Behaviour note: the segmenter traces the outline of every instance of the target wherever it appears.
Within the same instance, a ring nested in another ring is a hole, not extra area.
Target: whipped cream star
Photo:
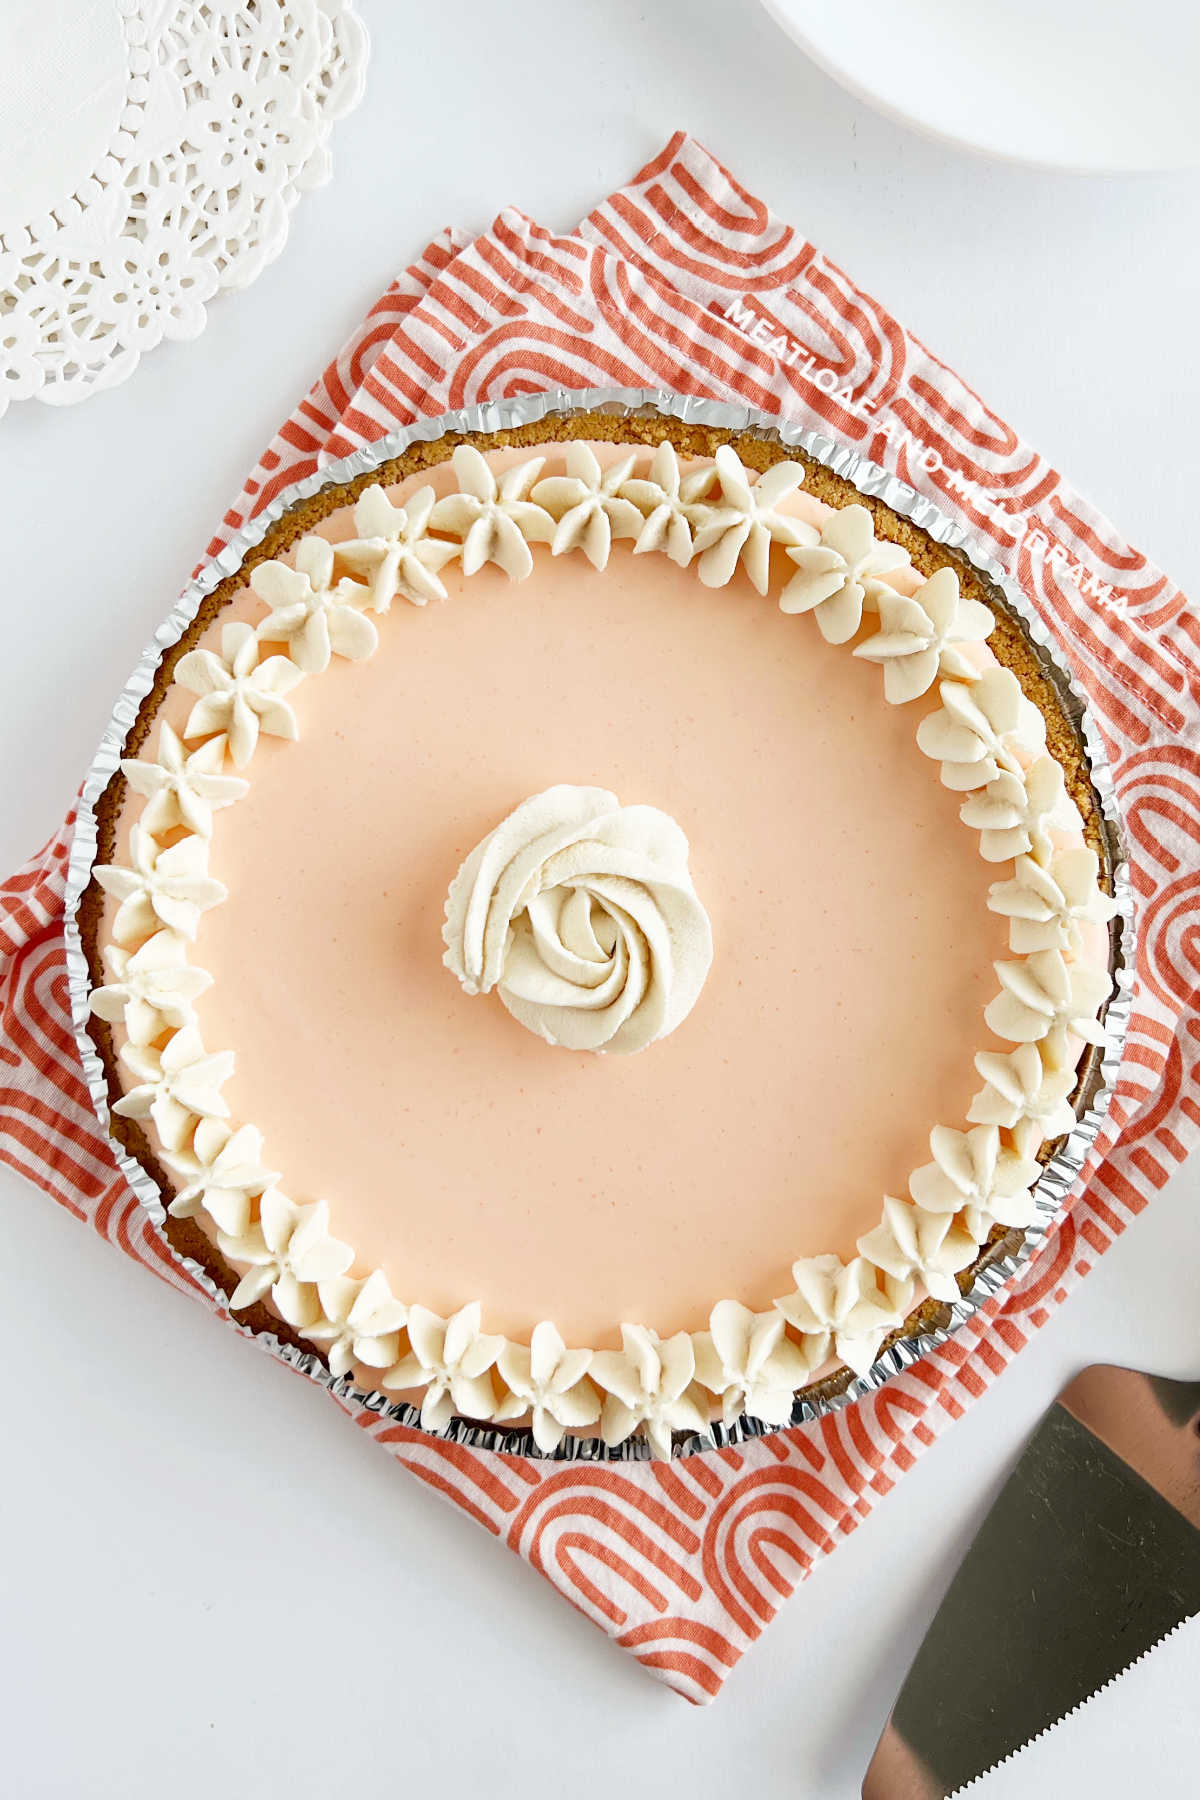
[[[206,1053],[197,1027],[187,1026],[175,1033],[161,1049],[126,1042],[119,1057],[134,1074],[137,1082],[113,1106],[114,1113],[139,1121],[150,1117],[165,1150],[177,1150],[182,1146],[198,1117],[228,1118],[230,1109],[219,1089],[234,1071],[234,1052]]]
[[[379,647],[376,626],[360,609],[370,601],[370,588],[346,576],[334,581],[334,548],[322,538],[311,535],[301,539],[294,550],[294,567],[277,559],[258,564],[250,574],[250,587],[269,609],[267,616],[256,626],[259,640],[287,643],[290,658],[305,674],[324,672],[334,654],[350,660],[365,660]]]
[[[996,1035],[1013,1043],[1038,1042],[1049,1037],[1051,1059],[1056,1062],[1065,1061],[1066,1034],[1098,1047],[1106,1042],[1106,1033],[1096,1017],[1113,990],[1108,972],[1085,964],[1067,963],[1059,950],[1037,951],[1021,962],[997,962],[994,966],[1003,990],[985,1009],[985,1022]]]
[[[991,1124],[1010,1131],[1018,1155],[1030,1156],[1042,1141],[1052,1141],[1073,1129],[1077,1118],[1071,1100],[1079,1081],[1075,1066],[1047,1066],[1040,1045],[1026,1042],[1010,1053],[980,1052],[973,1063],[986,1085],[973,1099],[967,1117],[972,1123]]]
[[[980,831],[980,855],[988,862],[1001,862],[1029,853],[1040,862],[1049,862],[1054,850],[1053,831],[1081,831],[1082,819],[1066,788],[1062,768],[1054,758],[1044,755],[1020,774],[1002,770],[984,787],[970,794],[959,811],[963,823]]]
[[[855,648],[854,656],[883,664],[885,697],[889,704],[904,704],[925,694],[939,676],[972,682],[981,672],[959,646],[985,641],[994,628],[995,620],[986,604],[961,598],[957,574],[947,566],[933,574],[910,599],[880,585],[876,591],[881,629]]]
[[[700,580],[709,588],[726,585],[740,563],[759,594],[767,595],[771,543],[794,548],[817,543],[818,531],[798,518],[778,511],[780,503],[801,486],[806,476],[802,464],[781,461],[757,477],[743,465],[731,445],[721,445],[713,458],[720,485],[719,502],[696,513],[694,547]]]
[[[1012,1228],[1029,1225],[1033,1216],[1033,1192],[1040,1173],[1037,1162],[1002,1146],[998,1128],[992,1124],[979,1124],[964,1132],[935,1125],[929,1137],[933,1161],[912,1172],[908,1188],[913,1201],[928,1212],[953,1215],[966,1208]]]
[[[121,1022],[131,1043],[148,1044],[168,1030],[195,1024],[194,1000],[212,984],[209,973],[188,964],[186,943],[178,933],[165,929],[155,933],[132,952],[113,944],[104,945],[103,957],[112,981],[93,990],[88,999],[92,1014],[110,1023]]]
[[[635,556],[660,550],[681,568],[690,564],[693,552],[692,528],[698,504],[710,493],[715,481],[715,468],[707,464],[683,477],[674,446],[667,440],[657,447],[647,476],[627,478],[619,487],[619,497],[632,502],[643,517],[634,547]]]
[[[167,1207],[172,1217],[186,1219],[207,1211],[220,1231],[240,1238],[249,1228],[254,1200],[279,1180],[278,1173],[263,1166],[264,1143],[261,1132],[251,1124],[232,1130],[220,1119],[209,1117],[198,1121],[190,1146],[163,1152],[163,1160],[185,1183]]]
[[[814,1340],[810,1353],[813,1368],[824,1360],[832,1343],[838,1357],[857,1374],[864,1374],[875,1361],[887,1333],[901,1324],[912,1302],[911,1284],[895,1279],[860,1256],[845,1263],[835,1254],[800,1259],[791,1268],[796,1290],[773,1304],[797,1331]]]
[[[386,613],[397,595],[416,605],[446,598],[446,589],[438,573],[459,551],[459,546],[427,535],[436,497],[433,488],[425,485],[409,496],[401,507],[390,500],[380,484],[365,488],[354,508],[354,524],[359,537],[336,544],[335,556],[358,576],[367,578],[372,611]]]
[[[283,1319],[301,1331],[318,1321],[321,1312],[317,1284],[343,1274],[353,1260],[353,1250],[330,1234],[328,1205],[324,1200],[298,1205],[272,1186],[259,1199],[259,1219],[240,1234],[218,1233],[218,1246],[232,1262],[249,1264],[229,1299],[230,1311],[243,1310],[268,1295]]]
[[[220,657],[207,649],[192,649],[181,658],[175,669],[175,681],[199,696],[185,725],[184,737],[190,739],[224,731],[232,760],[239,769],[250,761],[262,733],[294,741],[298,736],[297,720],[285,697],[303,678],[303,671],[288,657],[276,655],[260,661],[259,641],[253,628],[242,621],[223,626]]]
[[[158,930],[159,923],[188,941],[194,940],[202,913],[227,898],[227,889],[208,875],[208,841],[198,836],[187,836],[168,848],[161,848],[141,825],[132,826],[129,838],[130,866],[96,864],[92,873],[102,889],[120,902],[111,930],[119,946],[132,946]]]
[[[214,812],[232,804],[249,792],[249,782],[224,772],[226,741],[223,735],[212,738],[189,753],[170,725],[164,720],[160,726],[155,760],[124,759],[120,769],[133,791],[147,798],[141,816],[142,828],[156,836],[178,827],[206,839],[212,834]]]
[[[523,580],[532,572],[533,563],[530,542],[552,543],[556,523],[546,510],[529,499],[529,492],[544,465],[545,458],[533,458],[512,467],[497,478],[474,445],[458,445],[451,457],[460,492],[436,501],[429,520],[434,529],[450,532],[461,540],[463,573],[468,576],[492,562],[513,580]]]
[[[992,885],[987,902],[990,911],[1009,918],[1010,948],[1018,956],[1052,948],[1077,958],[1083,951],[1083,923],[1105,924],[1115,916],[1118,904],[1099,887],[1099,859],[1089,847],[1082,846],[1065,849],[1051,855],[1048,866],[1029,855],[1016,856],[1013,879]],[[1030,832],[1031,846],[1042,847]]]
[[[625,1324],[621,1328],[623,1350],[595,1352],[590,1368],[591,1377],[606,1393],[601,1414],[601,1433],[606,1444],[614,1446],[640,1427],[655,1457],[670,1459],[674,1432],[703,1432],[709,1424],[701,1390],[695,1385],[695,1352],[689,1335],[682,1331],[664,1340],[648,1327]]]
[[[324,1349],[332,1375],[344,1375],[356,1361],[370,1368],[385,1369],[394,1364],[400,1355],[400,1334],[408,1319],[408,1308],[393,1296],[386,1275],[378,1269],[360,1281],[341,1274],[320,1280],[317,1287],[322,1317],[303,1327],[303,1334]]]
[[[952,1303],[960,1298],[957,1275],[974,1261],[979,1246],[957,1213],[932,1211],[891,1196],[884,1196],[882,1223],[858,1240],[857,1248],[863,1257],[901,1283],[919,1280],[933,1298]]]
[[[941,779],[946,788],[965,792],[984,787],[1004,770],[1020,778],[1023,768],[1018,749],[1034,755],[1045,746],[1045,723],[1038,709],[1027,701],[1013,672],[997,665],[970,683],[944,679],[939,685],[941,708],[924,716],[917,728],[917,743],[924,754],[941,763]]]
[[[723,1422],[728,1425],[745,1413],[767,1424],[781,1425],[790,1420],[796,1389],[804,1384],[815,1365],[807,1348],[786,1336],[787,1321],[779,1311],[758,1314],[735,1300],[722,1300],[713,1307],[707,1332],[692,1333],[696,1379],[720,1401]]]
[[[885,587],[880,578],[909,564],[909,553],[899,546],[875,539],[871,512],[861,505],[851,505],[834,512],[822,525],[818,541],[788,548],[786,554],[798,569],[780,594],[780,609],[789,614],[812,612],[825,640],[836,645],[849,641],[860,628],[864,611],[878,612],[882,596],[896,592]]]
[[[481,1332],[481,1308],[477,1301],[464,1306],[446,1320],[418,1304],[409,1308],[407,1324],[409,1351],[384,1374],[381,1385],[390,1390],[425,1389],[421,1410],[421,1424],[430,1431],[443,1431],[454,1414],[485,1421],[493,1419],[498,1404],[490,1372],[505,1341],[502,1337]]]
[[[529,1412],[535,1443],[547,1455],[558,1447],[567,1429],[582,1430],[598,1421],[601,1410],[600,1394],[587,1375],[593,1352],[586,1349],[568,1349],[554,1324],[544,1320],[535,1327],[528,1347],[505,1340],[496,1364],[511,1397],[502,1402],[495,1415],[499,1421]]]
[[[637,506],[621,492],[635,466],[636,456],[632,454],[603,470],[589,445],[578,441],[569,443],[565,452],[566,474],[542,479],[531,490],[530,500],[544,508],[556,522],[550,549],[557,556],[579,548],[597,571],[606,568],[613,539],[638,538],[645,523]]]

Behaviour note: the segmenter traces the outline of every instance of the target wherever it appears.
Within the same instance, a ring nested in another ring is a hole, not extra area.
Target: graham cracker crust
[[[927,533],[810,457],[767,436],[689,424],[658,414],[629,415],[599,411],[549,415],[539,421],[495,433],[448,434],[432,442],[413,444],[400,455],[349,482],[331,485],[294,505],[245,556],[239,572],[224,579],[204,600],[186,633],[163,656],[152,687],[127,734],[125,756],[136,756],[147,740],[179,659],[191,649],[245,582],[251,568],[282,553],[329,514],[352,504],[367,486],[397,482],[448,461],[458,443],[470,443],[483,452],[584,439],[653,447],[667,440],[685,457],[711,457],[720,445],[732,443],[744,465],[760,472],[785,459],[805,465],[805,490],[834,507],[861,504],[873,514],[876,535],[907,549],[914,567],[927,577],[946,565],[955,568],[964,596],[986,603],[997,620],[988,645],[1000,663],[1013,672],[1046,721],[1048,751],[1063,767],[1066,785],[1082,816],[1087,841],[1100,857],[1103,884],[1109,885],[1107,844],[1085,749],[1054,682],[1048,677],[1020,619],[1008,608],[1000,591],[956,551],[936,543]],[[197,1223],[167,1216],[161,1229],[176,1254],[199,1264],[227,1297],[239,1278]],[[157,1185],[166,1205],[175,1185],[139,1123],[110,1113],[109,1133]],[[99,941],[105,895],[93,878],[82,897],[77,916],[92,986],[104,980]],[[97,804],[97,863],[111,862],[128,783],[118,769]],[[260,1301],[237,1315],[251,1331],[269,1333],[299,1351],[319,1356],[316,1348]],[[968,1292],[981,1270],[1018,1249],[1024,1233],[997,1226],[975,1262],[957,1277],[961,1293]],[[885,1341],[886,1346],[947,1325],[951,1311],[942,1301],[926,1300]],[[93,1017],[88,1028],[104,1067],[111,1106],[123,1093],[111,1027]],[[854,1377],[846,1368],[797,1392],[797,1400],[825,1401],[844,1391]],[[1094,1050],[1081,1061],[1077,1096],[1087,1093],[1098,1060]],[[1045,1143],[1038,1156],[1045,1163],[1058,1146]]]

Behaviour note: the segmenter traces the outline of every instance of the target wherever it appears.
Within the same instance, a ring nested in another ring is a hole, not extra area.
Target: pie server
[[[863,1800],[942,1800],[1008,1756],[1090,1696],[1200,1609],[1200,1382],[1177,1381],[1097,1364],[1071,1382],[1041,1422],[979,1531],[929,1628],[876,1749],[862,1788]]]

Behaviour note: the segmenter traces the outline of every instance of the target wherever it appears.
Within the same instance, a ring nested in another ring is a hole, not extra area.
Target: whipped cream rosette
[[[559,785],[525,801],[474,849],[457,873],[446,901],[445,961],[469,994],[486,994],[495,989],[512,1015],[547,1042],[571,1049],[631,1053],[674,1031],[695,1005],[713,957],[711,928],[688,873],[689,843],[675,821],[651,806],[623,806],[607,789]]]

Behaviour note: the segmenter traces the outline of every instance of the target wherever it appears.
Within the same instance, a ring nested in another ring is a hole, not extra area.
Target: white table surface
[[[15,1799],[350,1795],[361,1791],[512,1795],[571,1784],[576,1795],[649,1794],[667,1785],[835,1800],[855,1795],[879,1727],[954,1567],[1036,1419],[1063,1383],[1089,1360],[1125,1361],[1176,1376],[1200,1373],[1200,1168],[1178,1175],[1011,1369],[792,1599],[710,1709],[693,1710],[640,1671],[530,1572],[356,1435],[326,1401],[102,1244],[4,1169],[0,1304],[13,1371],[0,1394],[4,1449],[0,1504],[0,1788]],[[366,5],[376,44],[365,104],[334,135],[334,183],[302,202],[285,255],[245,294],[219,301],[200,340],[153,353],[126,386],[65,411],[17,406],[0,428],[5,644],[0,666],[0,867],[16,865],[60,818],[126,673],[264,441],[351,324],[438,225],[484,226],[505,201],[564,229],[684,124],[956,368],[1185,585],[1196,583],[1197,359],[1170,350],[1170,332],[1200,314],[1200,178],[1061,179],[968,160],[874,116],[819,75],[749,0],[617,0],[590,8],[459,0],[457,7]],[[1193,1795],[1200,1624],[1194,1621],[1096,1701],[974,1790],[989,1800],[1063,1793]]]

